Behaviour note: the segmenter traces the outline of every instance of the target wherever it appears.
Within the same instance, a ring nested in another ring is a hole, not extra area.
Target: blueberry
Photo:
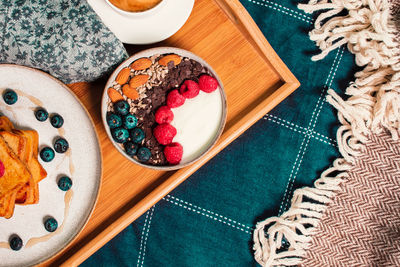
[[[48,116],[49,116],[48,112],[44,109],[42,108],[40,108],[35,111],[35,116],[37,120],[42,122],[47,120]]]
[[[51,218],[46,219],[44,223],[44,225],[45,229],[49,232],[54,232],[58,227],[58,223],[56,219],[55,221],[55,219],[51,217]]]
[[[124,144],[124,148],[126,152],[129,156],[134,156],[136,154],[138,147],[138,145],[130,141],[129,141],[125,143]]]
[[[49,162],[53,160],[55,156],[55,153],[53,149],[49,147],[44,147],[40,152],[40,156],[43,161],[45,162]]]
[[[68,176],[65,176],[61,177],[58,181],[58,186],[60,190],[64,191],[68,191],[72,186],[72,181]]]
[[[123,119],[123,123],[124,127],[125,128],[129,130],[135,128],[137,125],[137,121],[138,121],[135,115],[131,114],[126,115]]]
[[[120,116],[114,113],[108,113],[106,118],[108,126],[112,129],[114,128],[121,127],[122,125],[122,120]]]
[[[149,160],[151,156],[151,152],[148,148],[144,147],[140,147],[142,148],[139,148],[137,152],[137,156],[139,161],[145,162]]]
[[[142,129],[138,128],[133,128],[135,129],[131,130],[130,135],[131,140],[135,143],[140,143],[145,137],[144,131]]]
[[[129,112],[130,107],[127,101],[123,100],[119,100],[121,101],[117,101],[114,105],[114,111],[119,114],[123,116],[127,115]]]
[[[63,125],[64,121],[63,117],[57,114],[55,114],[51,116],[50,121],[52,126],[56,128],[61,128]]]
[[[3,98],[6,104],[11,105],[15,104],[17,102],[18,98],[18,96],[15,91],[11,90],[12,89],[8,89],[4,92],[3,97]]]
[[[9,242],[11,249],[17,251],[21,249],[23,245],[23,241],[22,240],[19,236],[15,235],[10,238]]]
[[[123,128],[116,128],[111,130],[111,133],[114,140],[119,143],[123,143],[127,141],[129,137],[129,131]]]
[[[68,150],[69,146],[69,144],[66,139],[60,137],[60,138],[57,139],[54,144],[54,150],[59,153],[64,153]]]

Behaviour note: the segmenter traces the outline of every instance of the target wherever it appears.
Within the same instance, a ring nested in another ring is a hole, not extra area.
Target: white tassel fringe
[[[351,169],[356,157],[362,150],[370,135],[374,133],[378,134],[384,131],[389,131],[395,140],[399,138],[400,122],[400,55],[399,44],[395,39],[395,30],[394,21],[390,13],[390,2],[386,0],[310,0],[308,4],[300,4],[299,8],[308,13],[323,10],[316,20],[314,29],[310,33],[310,39],[315,41],[322,52],[311,60],[321,60],[333,50],[345,44],[355,56],[357,65],[365,66],[363,70],[355,74],[355,79],[346,90],[346,94],[350,96],[345,102],[334,90],[328,90],[327,101],[338,110],[338,119],[342,125],[337,132],[337,139],[339,150],[343,158],[335,160],[332,167],[323,172],[320,178],[314,182],[314,188],[308,187],[298,189],[294,192],[290,209],[278,217],[269,218],[257,224],[253,238],[256,261],[263,266],[292,266],[300,264],[309,246],[312,235],[318,225],[323,214],[337,192],[341,190],[341,183],[348,179],[347,170]],[[288,248],[283,248],[282,241],[288,244]],[[336,16],[343,11],[347,14],[343,16]]]

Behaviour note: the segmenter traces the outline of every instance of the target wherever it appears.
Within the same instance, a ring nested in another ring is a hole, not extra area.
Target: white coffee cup
[[[126,16],[133,17],[147,16],[151,15],[155,13],[165,5],[167,1],[171,1],[169,0],[160,0],[162,1],[153,7],[142,11],[127,11],[120,8],[111,3],[109,0],[105,0],[114,10],[121,14]]]

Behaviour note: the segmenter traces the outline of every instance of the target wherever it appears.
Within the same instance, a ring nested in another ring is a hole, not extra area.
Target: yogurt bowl
[[[212,148],[222,133],[226,120],[227,109],[226,98],[222,83],[217,74],[204,60],[192,53],[182,49],[170,47],[160,47],[142,51],[134,55],[121,64],[112,74],[106,84],[102,100],[102,118],[107,133],[111,141],[118,151],[131,161],[144,167],[159,170],[175,170],[189,165],[198,160]]]

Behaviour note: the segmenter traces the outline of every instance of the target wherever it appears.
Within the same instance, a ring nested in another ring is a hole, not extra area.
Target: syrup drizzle
[[[58,128],[58,132],[61,137],[64,137],[65,133],[65,132],[64,128]]]
[[[41,107],[43,106],[43,102],[41,101],[37,98],[33,96],[27,94],[17,89],[13,89],[17,94],[27,98],[28,99],[34,104]]]
[[[59,168],[64,162],[67,157],[69,160],[69,169],[71,176],[73,175],[75,171],[75,167],[72,161],[71,156],[72,153],[70,147],[65,153],[65,155],[62,161],[57,165],[56,169],[60,169]]]
[[[65,222],[69,213],[70,205],[71,200],[73,195],[73,190],[70,190],[66,192],[64,199],[65,207],[64,212],[64,216],[62,224],[58,227],[56,231],[40,237],[34,237],[29,239],[25,247],[28,248],[33,246],[39,243],[44,242],[48,240],[52,237],[58,233],[62,231],[65,225]]]
[[[66,219],[67,219],[69,212],[71,200],[73,196],[73,190],[71,189],[65,193],[64,200],[64,215],[63,222],[57,230],[41,237],[36,237],[30,238],[27,242],[25,246],[27,248],[31,247],[39,243],[44,242],[48,240],[53,236],[62,231],[64,227]],[[19,95],[25,97],[31,101],[34,105],[42,107],[44,103],[37,98],[33,96],[27,94],[17,89],[12,89]],[[65,155],[69,158],[69,168],[71,176],[74,174],[75,170],[71,157],[72,152],[70,147]],[[6,110],[12,113],[14,119],[16,119],[16,114],[14,111],[16,108],[12,108],[9,106],[5,106]],[[11,248],[8,242],[0,242],[0,248],[11,249]],[[61,137],[64,137],[65,133],[65,128],[58,128],[58,132]],[[31,111],[36,111],[36,107],[30,107]],[[60,164],[64,162],[65,157]]]
[[[16,114],[13,109],[9,106],[7,106],[5,107],[7,111],[11,112],[14,119],[15,121],[16,119]]]
[[[11,249],[9,243],[7,242],[0,242],[0,248]]]

